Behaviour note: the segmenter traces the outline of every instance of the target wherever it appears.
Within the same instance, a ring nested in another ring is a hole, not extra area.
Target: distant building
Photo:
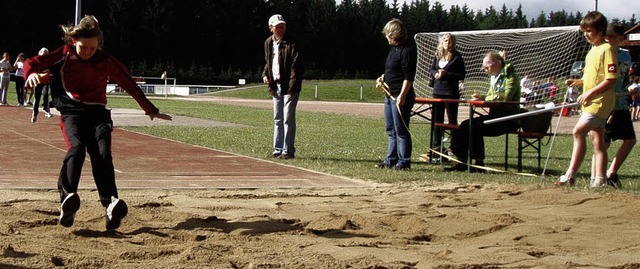
[[[628,49],[634,62],[640,62],[640,23],[625,32],[625,40],[623,41],[621,46]]]

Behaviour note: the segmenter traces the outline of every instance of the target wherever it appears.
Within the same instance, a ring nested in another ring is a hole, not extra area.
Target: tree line
[[[490,6],[482,10],[471,10],[467,5],[446,7],[438,1],[417,0],[401,4],[396,0],[389,4],[384,0],[343,0],[338,3],[334,0],[189,0],[174,1],[153,0],[84,0],[82,4],[82,14],[96,15],[105,34],[104,49],[123,61],[134,75],[158,77],[165,71],[183,84],[235,84],[239,78],[246,78],[249,83],[259,81],[264,62],[263,42],[270,34],[266,22],[272,14],[282,14],[287,22],[287,31],[299,40],[304,49],[307,66],[306,79],[372,78],[383,72],[385,57],[389,47],[381,33],[383,25],[392,18],[400,18],[406,25],[411,36],[420,32],[463,31],[578,25],[583,16],[582,12],[568,13],[564,10],[541,13],[536,18],[528,18],[523,12],[522,3],[516,10],[508,9],[505,4],[498,8]],[[20,51],[32,57],[43,46],[53,50],[62,44],[60,24],[73,23],[75,16],[75,1],[3,0],[1,4],[0,15],[4,22],[0,50],[10,52],[13,60]],[[631,18],[608,18],[622,23],[628,29],[637,23],[635,15]]]

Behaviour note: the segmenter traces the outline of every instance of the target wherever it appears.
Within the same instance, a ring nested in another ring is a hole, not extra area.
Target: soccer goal
[[[486,53],[493,50],[498,51],[505,51],[507,60],[512,63],[521,80],[527,76],[531,83],[522,88],[523,101],[526,103],[525,107],[552,101],[559,104],[565,101],[567,91],[567,87],[564,82],[570,75],[574,62],[583,60],[589,48],[589,44],[581,33],[578,26],[533,28],[503,30],[469,31],[430,33],[419,33],[415,35],[415,39],[417,47],[417,71],[414,86],[418,97],[432,97],[433,88],[429,86],[430,79],[429,70],[434,58],[439,36],[445,33],[450,33],[456,37],[457,49],[464,59],[467,73],[464,86],[463,98],[469,98],[476,89],[480,94],[488,92],[489,87],[489,75],[482,70],[482,60]],[[555,82],[557,89],[553,93],[549,85],[550,80]]]

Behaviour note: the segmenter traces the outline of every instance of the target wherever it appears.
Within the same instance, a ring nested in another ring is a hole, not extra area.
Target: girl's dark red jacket
[[[117,84],[136,100],[147,115],[160,113],[158,109],[149,101],[124,65],[114,57],[99,49],[89,60],[82,60],[77,54],[73,45],[65,44],[53,52],[40,56],[35,56],[25,61],[23,70],[25,79],[33,73],[42,73],[49,68],[51,78],[44,78],[46,84],[47,79],[51,80],[52,98],[65,99],[56,105],[57,110],[73,110],[75,106],[82,107],[86,105],[98,105],[107,106],[106,90],[109,80]]]

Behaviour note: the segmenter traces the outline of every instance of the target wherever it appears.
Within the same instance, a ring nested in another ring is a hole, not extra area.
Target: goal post
[[[532,85],[522,90],[525,97],[527,106],[553,101],[559,104],[565,101],[567,87],[564,82],[570,75],[572,65],[577,61],[583,61],[590,46],[579,30],[579,26],[566,26],[560,27],[530,28],[476,31],[466,31],[431,33],[419,33],[415,35],[415,39],[417,47],[417,66],[414,87],[418,97],[432,97],[433,88],[429,86],[430,79],[429,70],[435,56],[438,39],[442,34],[449,33],[456,37],[456,47],[465,61],[466,75],[464,86],[463,98],[469,99],[475,89],[481,94],[487,92],[489,87],[489,75],[482,70],[482,59],[488,51],[505,51],[507,60],[512,63],[520,79],[528,76]],[[555,97],[550,97],[546,83],[550,80],[554,80],[557,86]]]

